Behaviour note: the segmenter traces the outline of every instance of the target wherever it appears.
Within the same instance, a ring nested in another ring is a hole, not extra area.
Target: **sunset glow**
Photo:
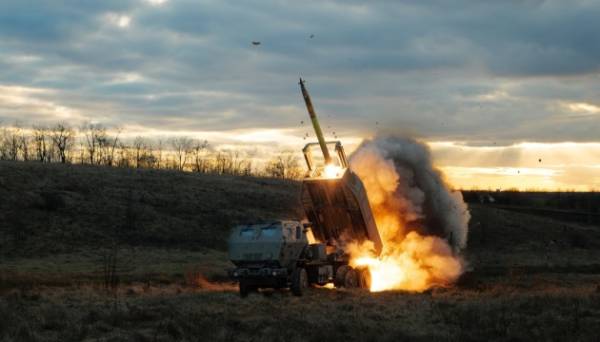
[[[326,140],[342,140],[349,155],[363,139],[381,135],[412,136],[429,144],[436,165],[454,188],[597,191],[600,160],[600,104],[598,100],[598,58],[583,40],[596,24],[579,18],[577,13],[594,13],[590,4],[535,3],[482,5],[467,17],[464,11],[426,3],[369,4],[357,5],[334,1],[324,6],[297,4],[281,7],[273,3],[224,5],[210,0],[201,4],[164,0],[145,0],[100,4],[43,4],[32,10],[26,2],[10,1],[0,7],[11,19],[0,23],[0,65],[4,71],[0,84],[0,127],[48,127],[61,122],[77,129],[88,123],[103,125],[127,145],[140,136],[156,144],[179,136],[205,142],[212,152],[237,153],[261,166],[282,152],[299,154],[303,145],[316,140],[296,86],[298,75],[308,80]],[[480,18],[499,16],[515,20],[499,22],[497,27],[481,26]],[[535,32],[547,32],[547,37],[523,33],[535,22]],[[388,38],[380,32],[405,32]],[[40,24],[33,13],[45,13]],[[481,28],[475,35],[472,27]]]

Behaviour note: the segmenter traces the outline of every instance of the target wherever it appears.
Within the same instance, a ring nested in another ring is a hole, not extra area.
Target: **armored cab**
[[[298,221],[275,221],[267,224],[261,224],[243,225],[235,227],[232,231],[229,241],[229,258],[237,267],[250,269],[267,268],[291,270],[300,255],[308,243],[307,238],[303,231],[303,227]]]
[[[250,292],[255,291],[259,288],[279,288],[290,287],[295,295],[301,295],[303,291],[310,283],[325,284],[331,281],[333,273],[332,268],[326,269],[320,269],[319,265],[325,263],[325,253],[316,248],[310,248],[307,235],[308,229],[299,222],[295,221],[276,221],[264,224],[241,225],[233,228],[229,240],[229,257],[236,268],[229,270],[229,276],[239,282],[240,295],[245,296]]]

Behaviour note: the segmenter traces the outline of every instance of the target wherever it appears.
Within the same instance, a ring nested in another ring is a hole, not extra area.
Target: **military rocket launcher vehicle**
[[[333,282],[335,286],[351,288],[358,287],[368,288],[370,284],[370,275],[368,269],[354,269],[349,264],[349,256],[344,249],[349,242],[371,241],[377,254],[381,251],[382,244],[363,183],[348,167],[348,163],[341,141],[325,141],[304,81],[300,78],[300,86],[311,121],[317,137],[317,142],[308,144],[302,149],[307,166],[307,171],[302,183],[302,203],[306,217],[305,221],[275,220],[267,223],[242,225],[233,228],[229,241],[229,257],[236,268],[229,270],[230,277],[239,282],[240,295],[244,296],[260,288],[290,288],[295,295],[301,295],[309,285],[325,285]]]

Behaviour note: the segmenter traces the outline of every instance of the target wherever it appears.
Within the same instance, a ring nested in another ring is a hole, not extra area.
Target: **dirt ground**
[[[104,184],[86,183],[78,179],[108,170],[57,168],[46,172],[40,181],[37,166],[25,167],[10,163],[1,172],[0,192],[3,196],[0,224],[0,341],[329,341],[396,341],[411,340],[478,341],[483,340],[512,341],[596,341],[600,324],[600,227],[570,223],[473,204],[468,246],[463,255],[466,271],[455,286],[414,293],[396,291],[369,293],[364,291],[315,288],[302,297],[294,297],[287,291],[263,291],[243,299],[239,297],[236,286],[226,278],[226,269],[230,267],[223,245],[229,228],[215,223],[227,212],[211,212],[211,203],[186,203],[181,217],[177,217],[177,204],[192,195],[171,193],[173,187],[207,186],[222,190],[220,201],[241,220],[256,213],[263,216],[294,212],[295,197],[288,194],[298,185],[253,179],[233,180],[244,185],[240,194],[230,180],[216,177],[203,180],[194,175],[133,174],[118,170],[103,179]],[[96,223],[85,215],[110,215],[99,207],[106,199],[126,223],[128,215],[133,215],[133,231],[115,235],[106,222]],[[56,192],[64,197],[59,207],[48,207],[43,193]],[[264,187],[266,201],[279,202],[279,207],[261,212],[264,203],[255,203]],[[145,191],[133,189],[133,201],[125,189],[132,188],[122,177],[138,183]],[[100,200],[91,193],[80,195],[80,191],[97,186],[102,190]],[[169,239],[169,230],[149,222],[153,219],[173,226],[173,239]],[[206,215],[211,219],[199,226],[200,234],[192,231],[195,220],[201,220]],[[8,209],[15,204],[23,215],[16,221]],[[235,209],[245,203],[253,203],[250,209]],[[112,272],[106,270],[112,259],[115,266]],[[154,182],[165,177],[173,177],[173,181]],[[19,236],[18,229],[24,229],[28,234]],[[72,198],[79,198],[77,206],[71,203]],[[184,222],[180,228],[172,222]]]

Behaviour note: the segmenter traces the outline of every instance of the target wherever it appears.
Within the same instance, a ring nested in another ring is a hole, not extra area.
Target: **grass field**
[[[468,247],[464,254],[468,270],[454,287],[433,289],[422,293],[393,292],[375,293],[317,288],[299,299],[286,291],[265,291],[242,300],[224,274],[229,266],[224,245],[231,224],[277,217],[299,218],[299,184],[266,179],[222,177],[162,171],[139,171],[73,166],[0,162],[0,341],[264,341],[325,341],[332,340],[381,341],[424,340],[477,341],[484,340],[513,341],[596,341],[600,324],[600,227],[570,223],[473,204]],[[116,260],[113,272],[107,272],[107,260]]]

